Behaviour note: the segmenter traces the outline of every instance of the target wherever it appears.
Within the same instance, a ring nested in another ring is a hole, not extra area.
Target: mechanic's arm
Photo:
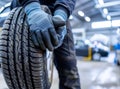
[[[67,13],[68,17],[72,14],[72,10],[73,11],[75,6],[76,0],[56,0],[55,5],[55,10],[60,9]]]
[[[32,2],[38,2],[39,4],[39,0],[18,0],[19,2],[22,6],[26,6],[28,4]]]
[[[77,0],[56,0],[54,10],[54,16],[52,17],[57,18],[55,19],[59,21],[56,21],[56,23],[60,21],[65,21],[66,22],[71,14],[72,14],[72,12],[75,6],[75,1]],[[60,42],[58,43],[61,43],[57,46],[60,46],[62,43],[67,32],[66,25],[62,26],[57,27],[57,33],[59,34],[59,38],[58,38]]]
[[[31,37],[33,42],[36,47],[38,47],[43,50],[46,50],[46,48],[51,51],[54,50],[55,46],[57,46],[59,43],[57,34],[55,30],[55,28],[53,24],[52,16],[48,14],[41,9],[41,6],[38,0],[19,0],[20,4],[24,7],[24,10],[27,16],[27,20],[30,27]]]

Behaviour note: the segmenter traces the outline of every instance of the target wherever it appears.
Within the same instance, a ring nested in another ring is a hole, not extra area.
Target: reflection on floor
[[[78,64],[80,63],[80,65],[78,65],[78,67],[80,71],[79,72],[81,77],[81,81],[82,89],[120,89],[120,67],[118,67],[115,65],[103,62],[80,62]]]
[[[81,85],[82,89],[120,89],[120,67],[117,66],[113,64],[107,62],[103,62],[87,61],[82,61],[78,60],[78,64],[77,64],[79,72],[81,79]],[[58,89],[58,77],[56,69],[54,67],[54,76],[53,83],[51,89]],[[1,70],[0,68],[0,89],[9,89],[5,86],[7,85],[5,84]]]
[[[120,67],[117,66],[113,64],[106,62],[96,62],[90,61],[92,62],[88,61],[90,62],[86,61],[87,62],[83,61],[79,61],[78,59],[78,68],[81,79],[81,85],[82,89],[120,89]],[[56,76],[54,79],[53,85],[51,89],[58,89],[58,79]],[[56,75],[56,74],[57,73],[53,74]]]

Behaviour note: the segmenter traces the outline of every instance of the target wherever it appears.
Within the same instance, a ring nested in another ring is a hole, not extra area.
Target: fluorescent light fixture
[[[103,9],[104,14],[108,14],[108,9],[106,8]]]
[[[88,23],[89,22],[91,21],[90,17],[85,17],[85,19]]]
[[[102,5],[104,4],[104,1],[102,0],[98,0],[99,4]]]
[[[107,20],[111,20],[111,16],[109,15],[107,15]]]
[[[120,20],[113,20],[112,22],[112,26],[115,27],[116,27],[120,26]]]
[[[111,7],[112,6],[120,5],[120,0],[111,0],[112,1],[106,2],[106,3],[102,2],[103,0],[99,0],[101,2],[97,4],[97,5],[95,6],[97,8]],[[100,4],[101,3],[101,4]]]
[[[91,24],[92,28],[106,28],[111,27],[111,21],[102,21],[100,22],[94,22]]]
[[[79,16],[84,17],[84,15],[85,15],[83,11],[78,11],[78,15],[81,15]]]
[[[96,22],[92,22],[91,26],[93,29],[98,28],[105,28],[116,27],[120,27],[120,20],[114,20],[112,21],[106,21]]]

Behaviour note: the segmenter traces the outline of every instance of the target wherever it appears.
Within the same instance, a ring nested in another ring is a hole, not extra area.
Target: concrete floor
[[[90,62],[86,61],[82,61],[78,60],[78,68],[81,79],[81,85],[82,89],[120,89],[120,67],[116,66],[116,65],[106,62],[98,62],[88,61]],[[54,76],[53,83],[51,89],[58,89],[58,77],[56,69],[54,67]],[[8,89],[6,85],[2,74],[1,69],[0,70],[0,89]]]

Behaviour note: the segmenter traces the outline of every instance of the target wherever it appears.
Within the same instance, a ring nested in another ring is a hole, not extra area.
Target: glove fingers
[[[57,33],[57,34],[61,35],[64,30],[63,27],[58,27],[56,31]]]
[[[64,21],[57,17],[53,17],[53,23],[55,27],[60,27],[65,25],[65,21]]]
[[[43,31],[41,32],[45,46],[49,49],[47,50],[53,51],[54,48],[51,42],[51,39],[49,34],[47,30],[45,31]]]
[[[64,25],[63,27],[59,27],[57,31],[57,35],[58,34],[64,37],[67,33],[66,27]]]
[[[36,38],[35,34],[36,33],[31,31],[31,38],[33,43],[37,48],[39,45],[39,44]]]
[[[58,40],[57,34],[54,28],[50,28],[49,31],[51,38],[52,39],[54,40],[51,40],[53,45],[56,46],[57,46],[59,41]]]
[[[45,44],[43,42],[40,31],[39,30],[35,32],[37,40],[39,44],[40,49],[42,50],[46,50]]]

